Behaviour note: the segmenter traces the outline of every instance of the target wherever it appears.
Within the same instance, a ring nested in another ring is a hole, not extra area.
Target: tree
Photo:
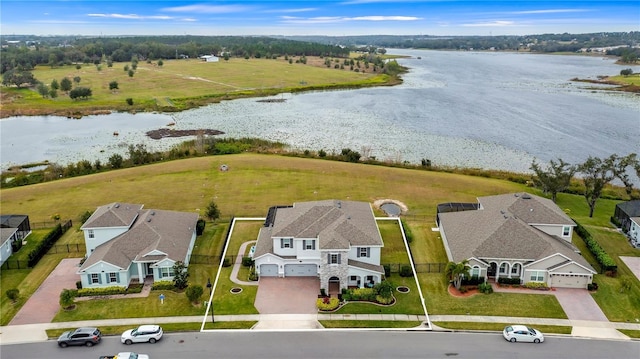
[[[159,67],[162,67],[164,63],[163,62],[160,58],[157,63]]]
[[[557,193],[565,190],[569,187],[571,179],[572,179],[576,171],[576,167],[569,164],[558,158],[558,162],[551,160],[545,171],[534,160],[530,168],[534,172],[534,176],[532,179],[535,186],[540,189],[546,194],[551,194],[553,202],[556,203]]]
[[[633,70],[631,68],[627,68],[620,71],[620,75],[625,76],[625,77],[629,76],[633,74]]]
[[[90,218],[93,213],[93,212],[87,210],[79,216],[80,223],[83,224]]]
[[[9,299],[14,303],[16,302],[19,296],[19,289],[15,288],[11,288],[13,289],[8,289],[5,293],[8,299]]]
[[[179,261],[173,265],[174,278],[173,281],[175,287],[179,289],[183,289],[188,287],[188,278],[189,274],[186,267],[183,262]]]
[[[58,81],[55,79],[53,79],[50,85],[51,88],[57,90],[60,88]]]
[[[81,82],[81,78],[80,76],[76,76],[73,78],[73,82],[77,84],[79,84]]]
[[[111,91],[119,89],[118,88],[118,82],[114,80],[109,83],[109,88]]]
[[[28,86],[34,85],[38,82],[30,71],[14,70],[7,70],[3,75],[3,79],[2,81],[3,85],[8,86],[14,85],[19,88],[26,84]]]
[[[220,216],[220,212],[215,202],[211,201],[207,207],[206,214],[205,212],[206,217],[212,221],[213,221],[217,220]]]
[[[199,285],[195,285],[193,286],[189,286],[186,290],[186,295],[190,302],[194,304],[198,304],[203,294],[203,287]]]
[[[108,161],[111,168],[116,169],[121,168],[123,164],[123,160],[124,161],[122,156],[118,154],[113,154],[113,155],[109,157]]]
[[[49,90],[45,84],[41,82],[40,82],[37,87],[37,90],[40,95],[44,98],[45,98],[48,96]]]
[[[81,99],[85,99],[92,96],[92,91],[90,88],[82,87],[76,87],[76,88],[70,91],[69,94],[70,98],[75,100],[76,99],[80,98]]]
[[[447,263],[446,268],[446,274],[450,279],[453,283],[456,289],[460,289],[461,283],[464,276],[468,276],[470,270],[470,266],[468,264],[468,260],[464,260],[458,263],[452,262]]]
[[[135,73],[136,72],[132,69],[129,69],[128,71],[128,75],[129,77],[133,77]]]
[[[64,77],[60,82],[60,90],[66,92],[70,91],[72,88],[72,83],[70,79],[66,77]]]
[[[640,161],[638,161],[637,156],[634,152],[628,155],[623,157],[616,156],[615,154],[609,157],[609,161],[611,162],[613,174],[618,179],[623,182],[627,195],[631,198],[633,195],[633,183],[630,179],[627,170],[629,168],[636,169],[640,168]],[[640,175],[637,176],[640,178]]]
[[[60,297],[59,302],[62,307],[66,309],[72,306],[74,302],[75,294],[73,290],[67,289],[63,289],[61,293],[60,292]]]
[[[585,188],[584,196],[590,208],[589,217],[593,217],[593,214],[597,200],[599,199],[606,184],[612,181],[615,177],[613,173],[611,159],[613,155],[609,159],[603,160],[599,158],[590,156],[585,162],[578,167],[578,171],[584,175],[583,180]]]

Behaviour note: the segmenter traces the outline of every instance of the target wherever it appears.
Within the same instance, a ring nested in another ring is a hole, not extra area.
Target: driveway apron
[[[59,300],[62,289],[75,289],[79,277],[76,273],[80,259],[78,258],[72,258],[70,259],[63,259],[50,274],[15,316],[9,324],[13,325],[43,323],[50,323],[60,308]]]

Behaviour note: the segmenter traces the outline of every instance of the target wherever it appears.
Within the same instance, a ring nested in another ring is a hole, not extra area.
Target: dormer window
[[[304,250],[315,250],[315,241],[313,240],[304,240],[304,247],[303,245]]]
[[[563,226],[563,237],[567,237],[569,236],[571,231],[571,227],[569,226]]]

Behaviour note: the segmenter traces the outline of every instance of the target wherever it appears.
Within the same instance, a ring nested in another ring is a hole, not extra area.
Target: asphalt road
[[[26,344],[4,345],[0,347],[0,358],[5,359],[38,359],[49,358],[72,359],[96,359],[101,355],[113,355],[120,351],[132,351],[149,354],[151,359],[172,358],[188,359],[217,358],[283,359],[292,358],[315,359],[354,358],[469,358],[518,359],[560,358],[565,359],[640,358],[640,341],[618,341],[549,337],[542,344],[522,343],[510,343],[504,340],[500,334],[356,331],[256,332],[219,331],[214,333],[190,333],[168,334],[157,344],[135,344],[128,346],[120,343],[118,337],[105,337],[101,343],[93,347],[77,347],[59,348],[55,341]]]

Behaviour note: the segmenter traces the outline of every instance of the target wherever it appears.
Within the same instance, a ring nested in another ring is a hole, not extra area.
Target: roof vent
[[[337,207],[340,208],[341,208],[341,201],[337,201]]]
[[[118,204],[117,202],[114,206],[115,208],[119,208],[120,206],[119,202]]]
[[[532,208],[530,208],[530,212],[533,212],[535,210]]]
[[[152,219],[149,217],[148,219],[147,217],[147,222],[151,222]]]
[[[151,213],[150,213],[152,216],[155,215],[155,211],[151,211]]]
[[[529,194],[525,193],[522,195],[523,200],[524,199],[531,199],[531,196]]]

